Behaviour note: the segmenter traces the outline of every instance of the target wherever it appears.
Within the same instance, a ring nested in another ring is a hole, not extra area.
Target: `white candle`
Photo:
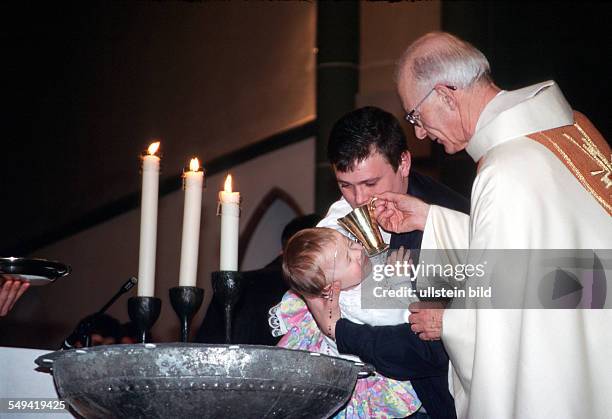
[[[160,158],[155,155],[159,147],[160,143],[156,142],[150,145],[148,149],[148,155],[143,156],[142,160],[142,188],[141,211],[140,240],[138,281],[138,296],[149,297],[154,296],[155,263],[156,253],[156,244],[157,222],[159,177]]]
[[[228,174],[224,187],[224,191],[219,191],[219,199],[221,206],[221,231],[220,254],[220,271],[238,271],[238,240],[239,236],[240,196],[239,192],[232,192],[232,177]]]
[[[180,264],[179,286],[187,286],[196,287],[200,227],[203,183],[204,175],[203,171],[199,170],[199,162],[197,158],[193,158],[190,163],[190,170],[184,173],[184,187],[185,191],[183,221],[182,240]]]

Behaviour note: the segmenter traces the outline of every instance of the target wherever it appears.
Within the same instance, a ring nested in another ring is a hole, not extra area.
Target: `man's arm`
[[[372,364],[381,374],[394,379],[403,380],[436,376],[446,376],[448,369],[448,358],[441,341],[422,341],[410,328],[409,324],[404,324],[393,326],[380,326],[376,327],[355,324],[345,319],[340,319],[336,324],[335,330],[337,347],[340,352],[357,355],[364,361]]]
[[[323,333],[336,340],[340,352],[357,355],[363,360],[374,365],[381,374],[400,380],[446,375],[448,366],[448,357],[441,342],[427,342],[420,340],[407,324],[374,327],[366,325],[357,325],[345,319],[341,319],[339,305],[340,281],[334,281],[330,292],[330,296],[326,298],[318,297],[304,297],[311,313]]]
[[[386,230],[396,233],[402,233],[417,230],[423,230],[422,249],[444,249],[446,252],[439,252],[438,256],[444,255],[450,264],[465,263],[462,259],[463,250],[469,248],[469,216],[463,213],[434,205],[429,205],[419,199],[409,195],[387,192],[377,195],[378,199],[375,203],[377,219],[380,225]],[[435,309],[419,307],[411,310],[410,321],[414,332],[420,333],[419,337],[424,340],[440,339],[442,332],[443,309],[435,308]]]

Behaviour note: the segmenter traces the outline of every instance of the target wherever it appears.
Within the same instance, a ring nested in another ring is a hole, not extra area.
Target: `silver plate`
[[[71,266],[55,261],[51,261],[43,259],[15,257],[8,257],[4,258],[0,258],[0,277],[6,276],[10,275],[24,281],[30,282],[33,285],[45,285],[52,282],[61,277],[68,275],[71,271]]]

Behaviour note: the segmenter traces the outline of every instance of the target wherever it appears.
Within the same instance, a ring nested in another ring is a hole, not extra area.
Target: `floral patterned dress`
[[[420,408],[421,404],[409,381],[399,381],[384,377],[376,373],[366,378],[358,379],[351,398],[345,407],[333,417],[338,418],[399,418],[411,415]],[[285,334],[277,345],[284,348],[317,352],[333,356],[339,356],[335,342],[321,333],[305,303],[299,295],[289,291],[284,296],[281,302],[271,310],[271,325],[277,335]],[[357,359],[354,357],[341,355],[346,358]]]

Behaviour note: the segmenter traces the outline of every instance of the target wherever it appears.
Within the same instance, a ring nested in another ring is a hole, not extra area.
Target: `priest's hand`
[[[329,337],[335,340],[335,331],[336,323],[340,318],[339,296],[340,294],[340,281],[334,281],[332,285],[327,286],[323,296],[303,296],[310,312],[313,316],[320,330]]]
[[[399,194],[391,192],[385,192],[376,196],[373,202],[375,216],[380,226],[385,230],[396,233],[402,233],[417,230],[424,230],[429,210],[429,205],[421,200],[412,196],[405,194]]]
[[[444,304],[435,302],[427,302],[422,301],[410,304],[409,309],[410,313],[409,318],[409,322],[411,325],[411,330],[418,334],[419,338],[423,340],[437,340],[441,339],[444,308]]]
[[[0,275],[0,317],[6,316],[13,307],[15,303],[25,292],[29,288],[30,284],[29,282],[22,281],[16,277],[7,275]]]

